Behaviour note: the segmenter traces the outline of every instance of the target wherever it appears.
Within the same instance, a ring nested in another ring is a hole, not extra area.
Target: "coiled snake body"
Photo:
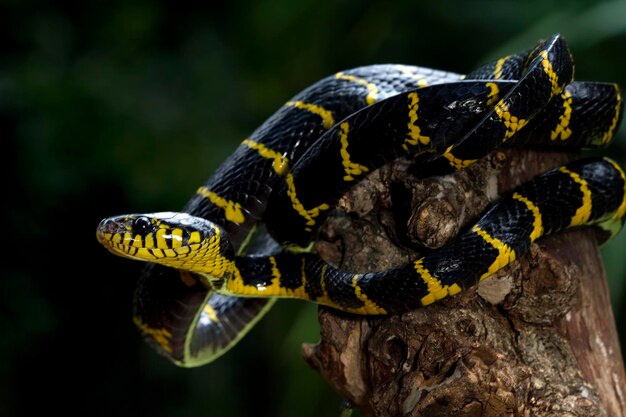
[[[179,212],[122,215],[104,219],[97,228],[97,239],[114,254],[150,262],[139,280],[135,297],[135,322],[157,349],[181,366],[195,366],[212,361],[237,342],[268,309],[276,297],[301,298],[357,314],[394,314],[427,305],[479,282],[522,255],[537,238],[572,226],[595,225],[616,234],[623,224],[626,211],[626,178],[621,168],[609,158],[587,158],[540,175],[494,203],[472,227],[462,232],[453,242],[397,269],[374,273],[357,273],[341,270],[304,250],[340,196],[367,174],[395,158],[411,158],[422,172],[445,173],[464,169],[499,146],[520,145],[579,148],[608,146],[620,122],[622,100],[618,86],[608,83],[573,82],[573,59],[559,34],[539,42],[533,49],[497,60],[463,76],[456,74],[406,65],[374,65],[347,70],[321,80],[292,98],[241,144]],[[267,229],[255,243],[247,245],[256,225],[263,222]]]

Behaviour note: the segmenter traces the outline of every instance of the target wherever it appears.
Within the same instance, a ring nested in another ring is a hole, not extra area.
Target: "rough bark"
[[[422,309],[391,317],[357,317],[320,307],[321,342],[303,347],[304,358],[336,390],[365,416],[626,416],[626,379],[603,267],[596,243],[598,237],[591,228],[580,228],[542,239],[532,246],[530,253],[471,290]],[[383,270],[417,258],[419,245],[435,248],[450,240],[461,228],[471,224],[489,203],[505,192],[537,174],[576,157],[562,152],[497,151],[466,171],[443,177],[419,180],[407,173],[407,165],[400,161],[377,171],[343,198],[336,215],[326,223],[323,240],[317,243],[318,251],[328,260],[351,271]]]

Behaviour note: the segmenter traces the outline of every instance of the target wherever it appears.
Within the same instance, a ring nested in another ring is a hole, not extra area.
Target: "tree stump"
[[[472,289],[421,309],[388,317],[359,317],[320,307],[321,342],[303,346],[304,359],[337,391],[365,416],[603,416],[626,417],[626,379],[603,266],[596,241],[604,239],[591,228],[578,228],[544,238],[533,244],[529,253]],[[452,239],[460,229],[471,225],[490,202],[535,175],[579,157],[573,153],[519,150],[497,151],[463,172],[421,180],[410,175],[407,162],[399,161],[378,170],[353,189],[341,200],[334,216],[327,221],[317,248],[321,256],[344,269],[356,272],[383,270],[417,259],[421,248],[437,248]]]

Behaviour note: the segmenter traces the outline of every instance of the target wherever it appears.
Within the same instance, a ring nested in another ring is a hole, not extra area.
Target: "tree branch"
[[[367,416],[626,416],[626,378],[604,273],[594,231],[589,228],[580,228],[543,239],[531,247],[530,253],[471,290],[422,309],[391,317],[358,317],[320,307],[321,342],[303,347],[304,358],[336,390]],[[432,248],[438,247],[453,238],[459,229],[472,224],[490,201],[536,175],[577,157],[570,154],[524,150],[497,151],[465,171],[442,177],[418,180],[407,173],[407,163],[398,162],[380,169],[348,193],[341,201],[336,215],[327,222],[323,239],[317,245],[318,252],[328,261],[355,272],[382,270],[399,265],[417,257],[416,243]]]

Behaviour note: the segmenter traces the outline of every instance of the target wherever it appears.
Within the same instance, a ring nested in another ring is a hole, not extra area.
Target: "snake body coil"
[[[608,158],[583,159],[541,175],[499,200],[472,226],[448,245],[397,269],[374,273],[354,273],[331,266],[313,254],[291,250],[294,246],[307,247],[335,203],[348,189],[372,171],[395,158],[412,158],[419,171],[441,174],[466,168],[498,147],[524,145],[581,148],[608,146],[620,122],[622,98],[615,84],[574,82],[572,58],[561,36],[556,35],[525,52],[494,61],[463,77],[457,74],[403,65],[374,65],[341,72],[322,80],[295,96],[254,132],[197,192],[181,212],[125,215],[104,219],[98,227],[97,239],[115,254],[150,262],[138,284],[134,322],[159,350],[180,366],[194,366],[209,362],[227,350],[262,316],[276,297],[300,298],[358,314],[386,314],[403,312],[455,294],[485,278],[523,255],[538,237],[574,226],[595,225],[615,233],[621,228],[626,212],[626,178],[620,166]],[[258,222],[263,222],[269,231],[248,246],[248,240]]]

